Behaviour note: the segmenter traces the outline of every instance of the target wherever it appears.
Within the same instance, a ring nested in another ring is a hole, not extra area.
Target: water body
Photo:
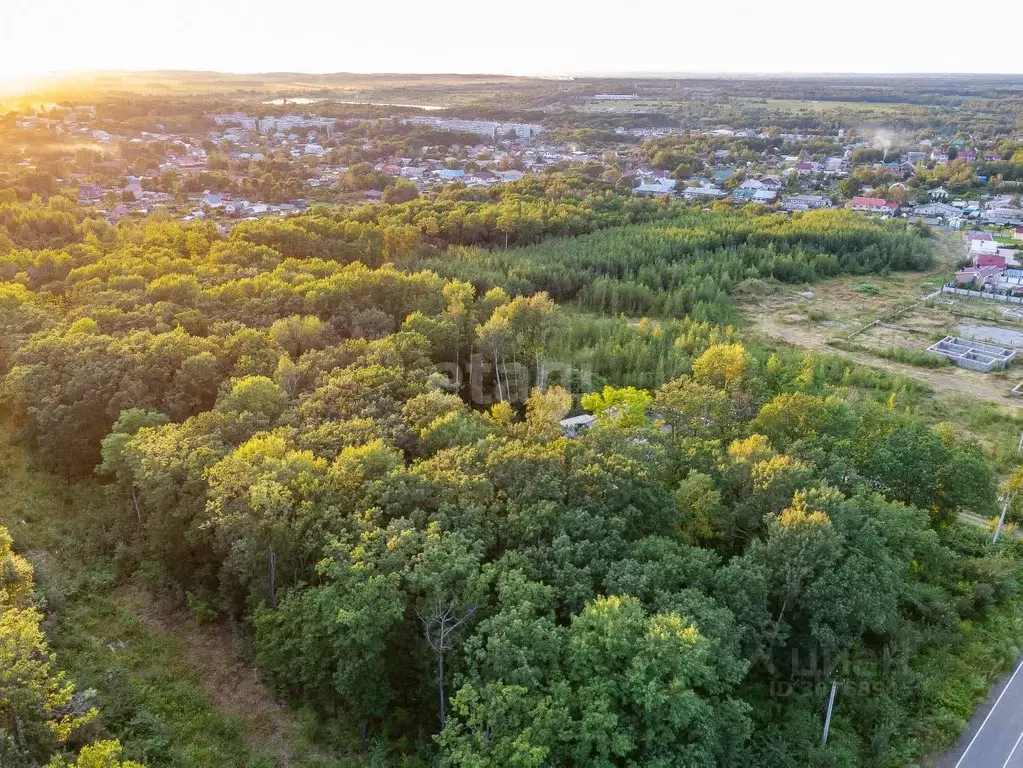
[[[417,109],[428,111],[435,111],[445,109],[445,107],[437,105],[429,105],[371,101],[347,100],[333,100],[322,98],[291,97],[287,98],[280,98],[261,102],[266,105],[283,106],[285,103],[293,105],[308,105],[325,101],[332,101],[340,104],[361,105],[395,107]]]
[[[283,106],[285,103],[299,105],[307,105],[317,103],[325,100],[321,98],[316,98],[298,97],[292,98],[280,98],[261,102],[266,105]]]

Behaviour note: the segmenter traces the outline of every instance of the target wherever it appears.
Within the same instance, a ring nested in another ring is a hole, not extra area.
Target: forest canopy
[[[6,203],[0,217],[0,368],[6,411],[40,464],[80,483],[95,475],[110,495],[103,530],[119,566],[178,603],[234,623],[272,689],[333,726],[340,751],[408,765],[883,766],[910,764],[954,734],[962,716],[963,658],[977,650],[976,632],[1012,612],[1018,592],[1015,539],[992,554],[986,535],[957,522],[963,509],[987,515],[996,503],[996,478],[980,443],[922,420],[905,407],[909,384],[832,358],[770,352],[739,342],[731,298],[751,286],[926,267],[930,243],[918,230],[832,210],[795,216],[690,211],[552,182],[543,198],[523,186],[490,198],[474,193],[345,212],[320,209],[286,220],[242,223],[229,230],[157,220],[111,227],[64,201]],[[29,634],[36,619],[22,575],[3,620],[20,616]],[[841,690],[828,745],[819,744],[829,681]],[[596,416],[591,429],[568,436],[560,421],[583,410]],[[38,706],[32,716],[43,730],[60,719]]]

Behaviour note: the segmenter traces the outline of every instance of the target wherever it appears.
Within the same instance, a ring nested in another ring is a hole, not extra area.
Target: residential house
[[[495,173],[485,169],[480,169],[467,175],[465,179],[466,183],[470,186],[488,186],[498,183],[499,179]]]
[[[787,211],[804,211],[830,207],[831,203],[829,199],[823,196],[817,195],[794,195],[786,198],[782,203],[782,208]]]
[[[842,170],[845,164],[845,160],[841,157],[827,157],[824,162],[824,171],[831,173],[836,173]]]
[[[446,181],[459,180],[465,176],[465,171],[462,169],[451,169],[442,168],[433,172],[438,178]]]
[[[639,186],[633,190],[635,194],[659,196],[671,194],[675,189],[676,183],[675,179],[650,177],[643,179]]]
[[[916,206],[913,210],[913,214],[917,216],[944,218],[948,219],[961,217],[962,213],[960,209],[948,204],[940,202],[934,202]]]
[[[992,209],[1012,207],[1013,201],[1013,195],[998,195],[989,200],[984,203],[984,209]]]
[[[994,255],[998,253],[998,242],[991,240],[985,240],[975,239],[969,241],[968,252],[974,265],[977,265],[977,261],[980,256],[987,255]]]
[[[932,201],[946,201],[949,197],[949,192],[941,186],[928,192]]]
[[[997,253],[978,254],[974,259],[973,266],[980,268],[987,267],[998,267],[1000,270],[1005,268],[1007,261],[1005,257]]]
[[[693,186],[685,188],[682,192],[682,197],[687,200],[692,200],[706,198],[719,198],[724,197],[726,193],[718,187],[712,186]]]
[[[99,184],[91,183],[79,183],[78,196],[80,204],[84,205],[102,199],[104,192],[102,188]]]
[[[976,162],[978,158],[977,152],[972,150],[965,150],[958,153],[958,158],[968,163],[972,164]]]
[[[898,204],[894,202],[889,202],[881,198],[876,198],[856,196],[851,199],[849,203],[850,208],[855,211],[861,211],[874,213],[891,214],[895,213],[898,208]]]
[[[1000,275],[1002,274],[1003,268],[996,266],[987,266],[983,267],[968,267],[956,272],[955,277],[955,283],[960,286],[971,284],[980,287],[990,284],[994,285]]]
[[[1018,226],[1023,225],[1023,213],[1020,209],[1004,207],[1002,208],[994,208],[983,211],[981,215],[982,220],[992,224]]]
[[[1019,241],[1023,241],[1023,227],[1016,227],[1013,234],[1014,239]]]

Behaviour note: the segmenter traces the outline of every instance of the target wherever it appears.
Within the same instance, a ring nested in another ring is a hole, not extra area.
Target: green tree
[[[648,392],[631,387],[617,388],[607,386],[600,393],[586,393],[581,400],[582,407],[595,413],[603,424],[624,428],[644,425],[647,420],[647,415],[652,399]]]
[[[5,528],[0,527],[0,757],[5,765],[29,767],[41,763],[78,728],[96,717],[96,709],[80,710],[73,702],[74,687],[58,668],[40,626],[43,616],[34,608],[32,596],[32,570],[28,562],[11,551],[12,540]]]

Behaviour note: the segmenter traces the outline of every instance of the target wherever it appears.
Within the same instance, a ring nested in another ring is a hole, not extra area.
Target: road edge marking
[[[1021,740],[1023,740],[1023,730],[1021,732],[1008,756],[1003,764],[1002,768],[1007,768],[1008,764],[1019,745]]]
[[[979,728],[967,746],[962,755],[953,768],[958,768],[965,758],[973,744],[981,733],[987,722],[997,707],[1018,673],[1023,666],[1023,661],[1022,659],[1004,687]]]

